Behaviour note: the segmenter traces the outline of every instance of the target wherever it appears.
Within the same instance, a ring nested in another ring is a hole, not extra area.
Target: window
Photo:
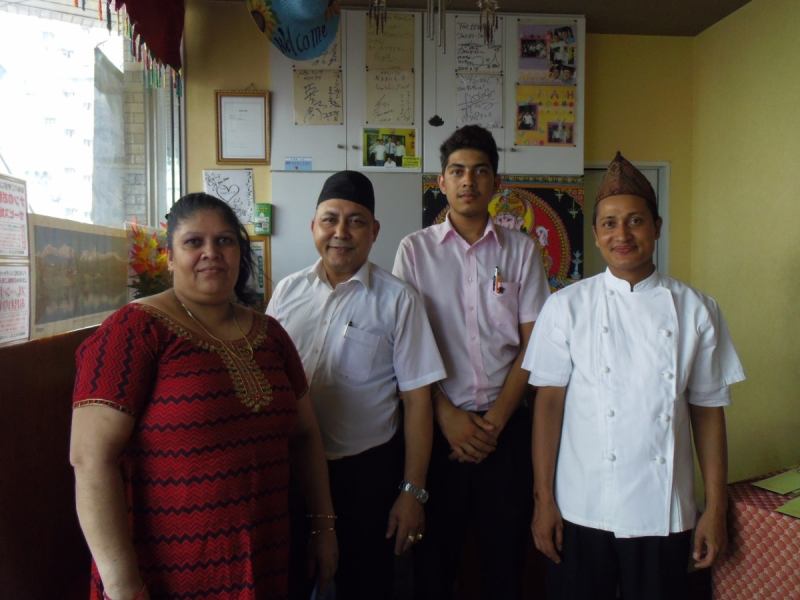
[[[19,3],[0,3],[0,171],[26,181],[30,212],[120,228],[126,219],[155,226],[182,191],[181,99],[171,84],[169,75],[163,75],[160,87],[147,85],[145,67],[131,56],[131,43],[119,34],[114,13],[111,33],[92,10],[75,9],[69,0],[52,3],[53,9],[27,8]]]

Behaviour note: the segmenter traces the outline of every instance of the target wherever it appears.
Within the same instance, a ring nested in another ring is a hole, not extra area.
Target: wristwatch
[[[408,481],[402,480],[400,484],[398,489],[402,492],[407,492],[411,494],[415,497],[417,501],[424,505],[429,499],[429,495],[428,491],[423,488],[419,487]]]

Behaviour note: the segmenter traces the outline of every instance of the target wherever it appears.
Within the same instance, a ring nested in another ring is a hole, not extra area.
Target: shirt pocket
[[[485,314],[494,329],[503,333],[513,339],[518,338],[519,312],[519,294],[520,282],[502,281],[502,292],[494,291],[491,279],[482,286],[484,290],[483,299],[486,309]]]
[[[381,336],[348,325],[345,330],[341,353],[338,361],[339,371],[347,378],[357,382],[364,382],[369,376],[372,370],[374,358],[377,352]]]

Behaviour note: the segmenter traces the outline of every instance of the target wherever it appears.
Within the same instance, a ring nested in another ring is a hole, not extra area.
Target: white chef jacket
[[[564,288],[549,298],[540,314],[523,362],[533,386],[567,387],[561,441],[556,470],[555,495],[562,516],[572,523],[613,532],[617,537],[660,536],[693,528],[696,514],[693,489],[693,462],[688,405],[723,406],[731,403],[728,386],[744,379],[744,374],[721,312],[713,299],[672,278],[655,273],[631,289],[629,283],[607,272]]]
[[[288,276],[277,285],[266,312],[280,322],[295,343],[304,366],[327,457],[333,459],[354,455],[386,442],[397,432],[399,416],[399,400],[397,392],[415,389],[443,379],[446,375],[422,302],[412,287],[368,261],[348,280],[332,289],[319,260],[315,265]]]

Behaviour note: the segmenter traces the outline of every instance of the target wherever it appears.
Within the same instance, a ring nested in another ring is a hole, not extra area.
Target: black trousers
[[[336,522],[339,551],[339,565],[336,577],[336,600],[379,600],[391,598],[393,589],[394,539],[385,539],[389,513],[398,495],[398,486],[403,476],[403,435],[399,432],[388,442],[357,455],[328,462],[333,504],[338,518]]]
[[[466,534],[471,529],[478,544],[481,592],[480,597],[487,600],[515,600],[519,599],[521,578],[528,538],[532,504],[532,488],[530,432],[530,411],[521,408],[511,418],[500,436],[496,450],[478,465],[448,460],[450,448],[439,428],[435,427],[433,449],[427,485],[431,495],[426,508],[426,532],[424,540],[414,548],[414,586],[416,600],[447,600],[454,597],[454,587]]]
[[[563,541],[562,562],[557,565],[548,560],[547,588],[549,600],[615,600],[619,590],[622,600],[685,600],[688,596],[688,576],[687,571],[690,551],[691,531],[672,534],[664,537],[654,536],[631,538],[616,538],[613,533],[581,526],[565,521]]]
[[[337,600],[387,600],[392,598],[394,561],[394,539],[386,540],[385,535],[390,510],[399,493],[398,487],[403,475],[403,437],[401,429],[389,442],[356,455],[328,462],[331,492],[335,512],[338,517],[335,522],[339,551],[339,563],[335,579]],[[290,574],[290,600],[308,600],[314,581],[309,581],[306,572],[309,529],[301,496],[295,484],[292,502],[292,555]]]

